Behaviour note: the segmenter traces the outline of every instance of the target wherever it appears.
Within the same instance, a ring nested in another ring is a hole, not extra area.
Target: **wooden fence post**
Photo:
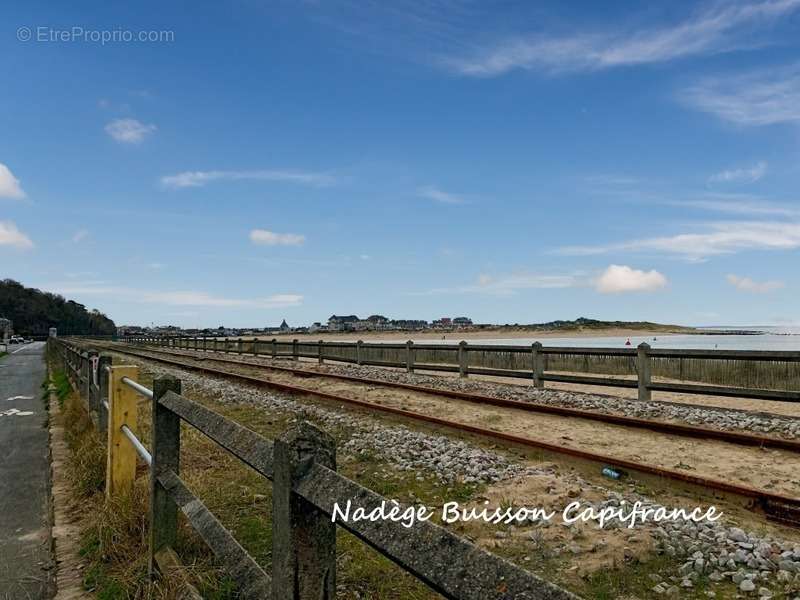
[[[218,350],[218,337],[214,337],[213,344],[213,352],[215,352],[215,354]]]
[[[181,381],[171,377],[164,377],[153,380],[152,416],[152,464],[150,478],[150,538],[148,560],[150,577],[154,577],[157,571],[156,558],[159,552],[175,547],[177,534],[178,512],[177,506],[157,479],[161,475],[170,471],[179,474],[180,451],[180,417],[160,404],[159,400],[168,392],[181,393]]]
[[[414,373],[414,356],[413,341],[409,340],[406,343],[406,368],[408,373]]]
[[[254,356],[258,356],[258,338],[254,336],[252,343],[252,348],[253,354]]]
[[[330,436],[305,421],[298,426],[286,432],[274,442],[273,450],[274,464],[272,526],[273,530],[272,559],[272,600],[309,600],[332,599],[336,597],[336,524],[313,504],[291,492],[293,485],[303,477],[313,462],[336,470],[335,443]]]
[[[86,402],[89,414],[95,409],[96,399],[94,384],[95,373],[94,368],[95,364],[93,360],[98,356],[98,351],[93,349],[87,350],[85,390],[86,398]]]
[[[271,342],[271,355],[274,360],[277,356],[277,342],[276,338],[273,338]]]
[[[534,387],[541,389],[544,388],[544,382],[543,378],[544,372],[544,357],[541,351],[542,349],[542,344],[537,341],[532,344],[531,352],[532,360],[532,378]]]
[[[108,411],[103,404],[103,400],[110,404],[109,386],[111,374],[105,370],[105,366],[112,367],[113,357],[106,355],[100,355],[98,365],[98,382],[99,386],[98,395],[97,422],[98,430],[102,433],[107,432],[108,422]]]
[[[459,376],[465,379],[468,375],[467,368],[468,363],[467,358],[467,341],[461,341],[458,346],[458,356]]]
[[[88,361],[86,353],[81,351],[79,354],[79,373],[80,379],[78,382],[79,395],[88,403]]]
[[[237,341],[237,352],[240,356],[242,354],[243,342],[241,336]]]
[[[649,388],[651,381],[651,360],[649,355],[650,347],[647,343],[643,342],[637,348],[637,363],[638,385],[638,399],[641,401],[651,401],[651,391]]]
[[[323,350],[324,340],[319,340],[318,347],[318,362],[321,366],[324,362],[324,357]]]
[[[135,381],[138,376],[138,366],[120,366],[111,368],[111,380],[109,384],[110,395],[109,402],[106,487],[106,497],[129,493],[132,488],[135,475],[137,456],[136,450],[122,431],[122,425],[127,425],[135,434],[137,422],[137,393],[131,388],[122,382],[123,376]]]
[[[294,361],[298,361],[298,340],[293,338],[292,343],[292,360]]]
[[[359,339],[356,343],[356,364],[361,366],[363,358],[362,352],[363,341]]]

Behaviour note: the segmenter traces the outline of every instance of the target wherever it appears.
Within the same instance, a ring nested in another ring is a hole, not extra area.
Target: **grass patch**
[[[670,557],[654,555],[646,560],[634,560],[595,571],[583,580],[578,592],[584,597],[599,600],[608,600],[621,597],[645,598],[657,595],[653,589],[659,581],[654,576],[663,578],[662,584],[665,588],[674,585],[681,590],[680,594],[682,598],[707,598],[706,592],[710,590],[710,582],[706,576],[700,576],[693,582],[694,588],[683,588],[680,584],[680,580],[676,583],[669,581],[666,576],[675,574],[678,566],[682,563]],[[728,591],[732,596],[736,586],[723,583],[714,585],[714,592],[720,597],[729,597]]]
[[[45,380],[42,384],[43,392],[43,399],[48,400],[51,385],[53,387],[60,409],[64,408],[65,402],[72,392],[72,387],[65,373],[60,370],[52,370],[50,379]]]

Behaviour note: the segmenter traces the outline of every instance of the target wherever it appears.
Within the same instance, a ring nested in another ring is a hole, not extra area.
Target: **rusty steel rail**
[[[707,439],[715,439],[739,445],[778,449],[800,453],[800,441],[758,435],[668,422],[651,420],[580,409],[509,400],[490,396],[450,390],[444,390],[399,382],[389,382],[377,379],[360,377],[351,375],[323,373],[311,370],[261,364],[238,360],[218,357],[196,356],[183,353],[149,349],[142,351],[119,350],[117,346],[111,346],[117,351],[145,357],[150,353],[181,357],[199,361],[210,361],[289,373],[301,377],[318,377],[401,389],[462,400],[473,403],[490,405],[518,410],[591,420],[617,425],[644,429],[692,438]]]
[[[178,367],[267,387],[293,394],[307,395],[365,409],[393,414],[409,419],[438,425],[448,428],[568,456],[578,459],[680,482],[698,487],[705,491],[710,490],[732,495],[744,500],[746,508],[765,515],[769,519],[800,528],[800,499],[751,487],[693,475],[683,472],[578,449],[562,447],[548,442],[482,428],[402,409],[390,407],[326,392],[281,383],[253,376],[197,365],[120,350],[120,352]]]

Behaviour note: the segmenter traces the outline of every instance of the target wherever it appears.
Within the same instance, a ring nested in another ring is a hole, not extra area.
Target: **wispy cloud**
[[[157,127],[152,124],[145,124],[133,118],[114,119],[105,126],[106,133],[119,143],[130,144],[138,144],[142,142],[156,131]]]
[[[291,233],[277,233],[266,230],[259,229],[255,229],[250,232],[249,236],[252,243],[259,245],[265,245],[274,246],[278,245],[287,246],[295,246],[302,245],[306,239],[304,235]]]
[[[529,273],[519,273],[507,275],[495,276],[487,274],[480,274],[474,283],[459,286],[435,288],[413,295],[463,294],[482,294],[500,296],[507,296],[512,295],[521,290],[532,289],[553,289],[575,287],[583,284],[583,279],[580,274],[548,275]]]
[[[749,167],[724,170],[709,177],[709,182],[714,183],[753,183],[763,178],[767,171],[767,162],[760,161],[754,165]]]
[[[219,170],[211,171],[188,171],[162,177],[161,182],[165,187],[172,188],[202,187],[209,183],[217,181],[236,181],[247,180],[294,183],[320,187],[334,184],[338,181],[336,177],[328,173],[286,170],[223,171]]]
[[[216,307],[239,308],[279,308],[297,306],[301,305],[304,297],[298,294],[276,294],[261,298],[236,298],[216,296],[203,291],[157,291],[119,286],[110,286],[68,283],[64,284],[52,283],[40,287],[65,295],[81,296],[83,295],[107,297],[120,301],[137,303],[158,304],[173,306]]]
[[[4,164],[0,162],[0,198],[23,199],[25,194],[21,187],[20,182],[13,174],[9,168]]]
[[[628,266],[611,264],[600,276],[595,283],[595,288],[599,293],[610,294],[636,292],[654,292],[667,286],[667,277],[655,270],[646,271],[634,269]]]
[[[566,255],[595,255],[626,251],[648,251],[678,255],[691,260],[695,260],[717,255],[728,254],[746,250],[790,250],[800,247],[800,223],[792,223],[772,221],[732,221],[707,224],[705,231],[697,233],[686,233],[670,236],[646,238],[626,242],[592,246],[570,246],[557,249],[555,253]]]
[[[775,280],[760,282],[755,281],[748,277],[742,277],[732,274],[726,275],[726,281],[741,291],[756,293],[768,293],[784,287],[785,283],[782,281]]]
[[[664,201],[663,204],[680,207],[738,215],[759,216],[783,216],[793,218],[800,218],[800,207],[776,203],[757,196],[730,194],[707,194],[702,197],[690,200]]]
[[[417,191],[417,196],[424,198],[440,203],[447,204],[461,204],[465,203],[465,199],[460,195],[444,191],[434,186],[428,186],[420,187]]]
[[[791,65],[772,68],[764,68],[741,75],[707,78],[683,91],[680,96],[683,102],[699,110],[710,113],[724,120],[747,126],[759,126],[783,123],[800,123],[800,62]]]
[[[9,246],[13,248],[24,250],[30,249],[35,246],[28,236],[23,233],[17,228],[16,224],[10,221],[0,221],[0,246]]]
[[[75,232],[70,240],[77,245],[79,243],[88,237],[89,233],[87,229],[82,229]]]
[[[770,0],[761,2],[715,3],[673,25],[635,30],[621,29],[612,31],[586,32],[564,37],[550,37],[539,34],[507,38],[492,46],[478,48],[466,55],[441,59],[442,66],[461,74],[479,77],[497,76],[516,69],[538,70],[555,72],[596,70],[633,65],[659,63],[687,57],[730,51],[754,45],[753,32],[800,7],[800,0]]]

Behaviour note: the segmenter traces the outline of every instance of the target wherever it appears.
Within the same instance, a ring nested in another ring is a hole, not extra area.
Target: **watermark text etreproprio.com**
[[[22,42],[32,42],[70,43],[74,42],[85,43],[95,43],[103,45],[117,43],[171,43],[175,41],[174,30],[132,30],[123,28],[103,29],[90,29],[80,26],[75,26],[67,28],[61,28],[45,26],[28,27],[24,26],[17,29],[17,39]]]

